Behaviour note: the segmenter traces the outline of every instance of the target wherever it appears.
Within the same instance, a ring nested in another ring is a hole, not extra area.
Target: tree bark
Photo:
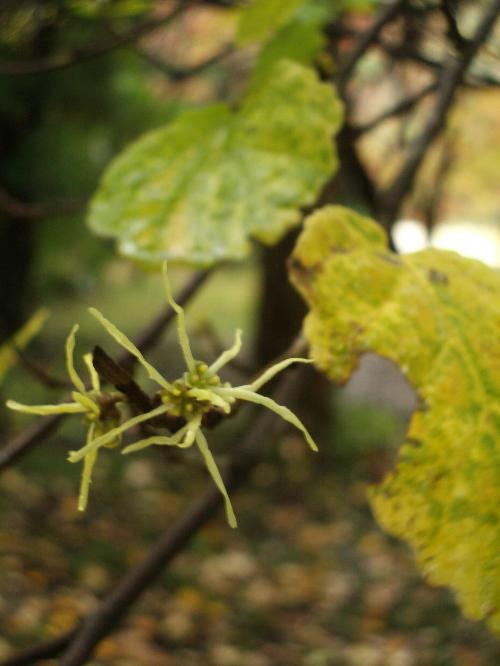
[[[34,252],[35,221],[10,214],[7,206],[0,210],[0,342],[11,335],[27,317],[27,308],[30,298],[31,269]],[[16,98],[18,110],[5,109],[0,117],[0,153],[2,157],[2,170],[0,176],[0,185],[5,185],[9,193],[23,201],[29,202],[37,199],[37,189],[28,164],[17,165],[16,160],[21,142],[40,122],[47,93],[47,86],[43,77],[34,77],[28,80],[20,80],[10,84]],[[53,36],[53,26],[42,25],[34,35],[28,50],[30,55],[35,58],[43,57],[50,52]]]

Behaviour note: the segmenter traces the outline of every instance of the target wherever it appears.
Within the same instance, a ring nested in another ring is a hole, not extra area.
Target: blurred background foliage
[[[184,109],[215,101],[238,102],[245,87],[258,81],[276,60],[284,57],[314,66],[324,80],[336,80],[343,60],[386,3],[363,0],[293,2],[296,11],[270,12],[270,23],[244,23],[235,2],[187,2],[170,21],[176,3],[166,0],[3,0],[0,13],[0,343],[9,340],[42,304],[53,313],[27,350],[28,360],[52,376],[63,377],[63,342],[72,323],[82,323],[78,349],[85,352],[103,337],[86,314],[88,304],[99,308],[133,338],[164,304],[158,276],[118,257],[112,244],[93,237],[85,225],[86,206],[108,161],[144,131],[167,123]],[[328,419],[309,418],[321,444],[321,458],[313,459],[294,433],[268,445],[268,457],[254,470],[247,490],[234,499],[242,528],[230,535],[221,517],[210,524],[140,603],[120,630],[102,643],[92,664],[255,666],[426,666],[493,666],[500,663],[500,646],[481,626],[462,619],[449,593],[431,588],[420,580],[408,549],[380,532],[368,510],[365,489],[389,468],[415,398],[394,367],[370,357],[346,389],[331,397],[325,389]],[[188,454],[186,465],[157,451],[131,460],[105,455],[94,483],[91,506],[85,517],[75,514],[79,470],[66,463],[65,452],[79,445],[79,426],[69,422],[18,465],[4,472],[0,484],[0,657],[71,628],[142,553],[203,483],[203,469]],[[401,250],[420,248],[451,226],[447,242],[500,266],[498,189],[499,135],[498,47],[493,40],[473,66],[440,138],[432,145],[394,228]],[[439,3],[414,0],[398,20],[386,26],[378,46],[367,51],[344,86],[351,135],[339,137],[341,168],[338,178],[325,189],[324,198],[370,211],[370,181],[375,189],[388,182],[401,165],[408,143],[422,128],[430,102],[427,94],[412,106],[413,114],[393,114],[367,131],[358,130],[431,83],[450,47]],[[293,238],[274,251],[258,249],[248,261],[219,268],[189,305],[189,322],[199,357],[212,357],[239,325],[245,330],[244,362],[251,367],[285,347],[264,313],[270,282],[283,286],[268,266],[289,253]],[[21,362],[4,377],[1,394],[28,402],[55,402],[62,390],[36,381],[29,363]],[[216,449],[223,458],[252,421],[251,409],[216,432]],[[180,361],[170,332],[152,356],[169,376],[176,376]],[[469,34],[487,2],[457,2],[463,33]],[[29,421],[0,407],[0,430],[5,440]],[[124,41],[122,48],[105,48],[150,21],[158,25]],[[191,273],[185,267],[174,272],[174,285],[181,286]],[[358,127],[355,155],[351,133]]]

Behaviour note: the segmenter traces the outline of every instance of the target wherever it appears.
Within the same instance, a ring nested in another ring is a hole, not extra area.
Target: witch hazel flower
[[[121,453],[129,454],[153,445],[162,445],[186,448],[196,445],[203,458],[209,473],[224,499],[227,521],[234,529],[238,524],[223,480],[202,429],[203,416],[214,409],[226,415],[230,414],[237,401],[246,401],[266,407],[300,430],[313,452],[318,450],[316,444],[303,424],[291,410],[268,397],[257,393],[261,388],[283,370],[294,363],[311,363],[311,359],[297,358],[288,358],[268,368],[252,383],[235,387],[220,378],[219,371],[239,354],[241,347],[242,331],[237,329],[232,347],[223,352],[211,365],[194,359],[186,328],[184,309],[173,298],[165,262],[163,268],[164,285],[167,301],[176,313],[178,340],[187,369],[180,378],[170,382],[146,360],[131,340],[94,307],[88,311],[98,320],[112,338],[137,359],[148,375],[159,387],[156,398],[160,405],[150,411],[131,418],[99,434],[94,431],[82,448],[69,453],[68,460],[74,463],[92,458],[100,447],[116,445],[124,432],[134,426],[165,414],[179,417],[186,423],[171,436],[155,434],[139,440],[125,447]],[[72,402],[70,413],[80,411]],[[23,410],[41,414],[33,408],[27,408]],[[60,405],[60,409],[70,406]]]
[[[13,410],[25,413],[38,415],[71,414],[78,414],[82,416],[88,427],[87,431],[86,444],[89,448],[88,452],[83,456],[83,467],[78,506],[79,510],[84,511],[87,505],[92,473],[100,446],[114,448],[122,441],[119,433],[115,434],[104,443],[93,446],[89,446],[105,434],[115,430],[122,418],[117,405],[125,399],[119,392],[102,392],[99,377],[93,366],[91,354],[84,354],[83,359],[90,375],[90,388],[87,388],[75,368],[74,361],[75,338],[79,328],[76,324],[71,330],[66,340],[65,347],[67,372],[75,390],[71,392],[72,402],[49,405],[25,405],[13,400],[8,400],[5,405]]]

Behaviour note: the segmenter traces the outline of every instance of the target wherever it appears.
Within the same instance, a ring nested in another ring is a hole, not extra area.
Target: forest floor
[[[115,633],[101,642],[91,666],[499,666],[500,644],[482,625],[463,618],[449,591],[430,587],[417,571],[410,548],[380,531],[370,511],[367,489],[391,464],[405,424],[391,409],[356,402],[366,397],[366,384],[357,378],[335,412],[334,424],[319,434],[320,452],[314,456],[295,431],[265,445],[266,457],[256,466],[244,488],[232,497],[240,528],[231,531],[221,511],[198,534],[138,602]],[[66,631],[91,610],[130,566],[140,561],[148,547],[208,481],[196,451],[183,451],[176,461],[158,447],[126,458],[109,449],[100,454],[87,512],[82,516],[76,509],[80,466],[66,462],[66,451],[80,447],[82,434],[78,423],[68,423],[0,477],[0,658]],[[215,276],[189,312],[190,331],[208,321],[217,324],[217,336],[229,340],[235,326],[243,324],[248,336],[245,349],[250,347],[252,324],[251,312],[258,292],[255,277],[249,271],[240,277]],[[156,276],[125,281],[127,275],[119,264],[108,270],[109,293],[84,296],[132,335],[155,313],[164,299]],[[42,351],[47,359],[60,359],[64,338],[75,318],[83,323],[77,352],[96,343],[95,330],[83,313],[81,298],[68,298],[44,331]],[[222,459],[252,420],[252,407],[211,434],[212,450]],[[33,403],[47,401],[47,390],[16,371],[4,391],[6,396]],[[30,422],[30,417],[5,414],[13,433]],[[169,347],[153,354],[163,364],[179,354]],[[377,394],[388,379],[375,381]],[[220,289],[233,293],[221,300]],[[403,396],[401,385],[392,395]],[[53,391],[48,402],[59,401]]]
[[[386,535],[376,526],[367,501],[367,487],[391,453],[385,444],[397,434],[389,418],[381,419],[379,411],[351,407],[338,425],[336,445],[314,457],[295,433],[287,434],[254,470],[245,490],[233,495],[240,526],[238,530],[228,529],[221,511],[196,537],[137,604],[119,629],[101,643],[91,666],[302,666],[495,666],[500,664],[500,645],[483,626],[463,619],[449,592],[428,586],[419,575],[408,547]],[[70,629],[79,618],[92,610],[113,583],[141,558],[146,549],[206,481],[202,467],[167,462],[162,451],[150,450],[127,460],[106,451],[93,484],[90,507],[86,515],[78,516],[75,503],[78,479],[63,458],[64,438],[72,435],[64,432],[35,451],[21,466],[5,471],[1,491],[0,567],[0,655],[4,657],[17,648],[24,648]]]

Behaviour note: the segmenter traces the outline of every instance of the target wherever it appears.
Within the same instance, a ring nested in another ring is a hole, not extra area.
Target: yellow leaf
[[[467,616],[486,619],[492,628],[500,632],[500,273],[478,262],[453,253],[430,249],[402,257],[388,250],[384,231],[376,223],[347,209],[330,206],[310,215],[291,260],[291,278],[311,308],[304,327],[314,361],[336,382],[347,381],[362,354],[370,351],[395,361],[419,395],[420,406],[413,415],[395,467],[381,485],[372,489],[371,502],[379,522],[390,532],[408,541],[414,547],[419,564],[432,583],[451,586]]]

